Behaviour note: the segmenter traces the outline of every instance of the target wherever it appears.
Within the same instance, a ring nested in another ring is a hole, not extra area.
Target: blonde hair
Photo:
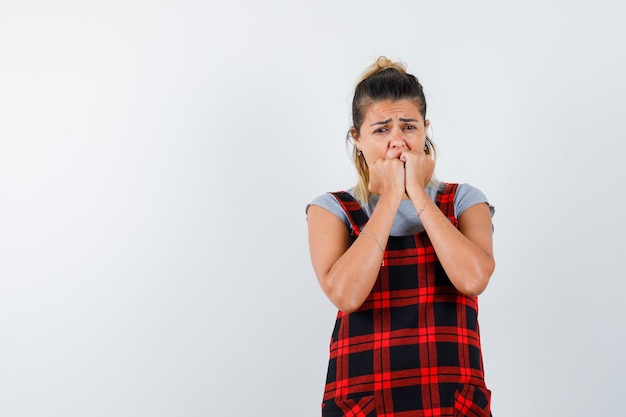
[[[357,199],[362,202],[367,202],[371,196],[369,189],[369,169],[363,155],[359,152],[354,143],[354,139],[360,135],[360,128],[364,120],[367,109],[373,103],[385,100],[395,101],[400,100],[410,100],[416,103],[423,118],[426,119],[426,102],[422,87],[417,78],[406,71],[406,63],[390,61],[386,56],[381,56],[364,71],[356,87],[352,103],[352,118],[353,124],[346,137],[347,144],[352,146],[352,157],[358,176],[358,181],[355,187],[355,194]],[[436,159],[436,147],[432,140],[426,135],[426,153]]]
[[[393,68],[402,73],[406,75],[406,64],[402,62],[395,62],[391,60],[384,56],[381,56],[363,72],[359,81],[360,82],[370,77],[378,72],[389,68]]]

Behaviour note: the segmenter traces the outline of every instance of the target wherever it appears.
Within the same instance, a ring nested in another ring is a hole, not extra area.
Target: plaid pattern
[[[361,307],[353,313],[338,313],[330,345],[330,356],[322,412],[324,417],[351,416],[355,417],[490,416],[490,391],[485,387],[477,315],[477,298],[460,294],[450,282],[438,260],[426,232],[413,235],[390,238],[384,256],[384,263],[371,293]],[[354,229],[352,240],[356,238],[369,219],[357,201],[346,192],[333,193],[346,211]],[[454,212],[454,196],[458,184],[442,184],[436,199],[437,205],[453,224],[459,227]]]

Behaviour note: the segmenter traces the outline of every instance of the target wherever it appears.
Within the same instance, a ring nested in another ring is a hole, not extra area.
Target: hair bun
[[[385,56],[381,56],[377,58],[376,62],[366,69],[359,81],[362,81],[379,72],[385,70],[390,69],[394,69],[398,71],[403,74],[406,74],[406,64],[399,62],[395,62],[391,60]]]
[[[403,63],[399,62],[395,62],[391,60],[384,56],[381,56],[377,59],[376,64],[380,71],[390,68],[393,68],[398,70],[401,72],[406,73],[406,65]]]

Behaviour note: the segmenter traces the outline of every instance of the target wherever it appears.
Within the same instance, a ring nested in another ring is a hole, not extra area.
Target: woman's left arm
[[[495,268],[493,253],[491,213],[487,204],[480,203],[467,208],[458,218],[459,226],[458,230],[441,211],[427,193],[425,187],[433,176],[435,161],[423,152],[407,151],[402,153],[400,160],[405,161],[405,184],[406,192],[417,211],[437,255],[452,284],[461,292],[468,295],[478,295],[484,291]]]
[[[462,293],[475,296],[480,294],[484,291],[495,268],[495,261],[493,255],[493,249],[491,213],[488,204],[480,203],[467,208],[458,218],[459,226],[458,230],[441,211],[428,195],[424,189],[410,197],[417,211],[437,255],[452,284]]]

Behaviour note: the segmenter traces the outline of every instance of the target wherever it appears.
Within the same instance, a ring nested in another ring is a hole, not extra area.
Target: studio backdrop
[[[0,12],[0,415],[10,417],[319,416],[335,309],[320,290],[309,260],[305,207],[318,194],[350,188],[357,180],[344,140],[350,125],[350,96],[361,73],[380,55],[405,62],[425,87],[432,137],[439,149],[436,174],[442,181],[468,183],[481,189],[495,208],[494,225],[495,274],[479,301],[485,371],[495,416],[622,416],[623,410],[625,266],[623,253],[626,108],[624,6],[618,1],[443,2],[429,1],[141,1],[35,1],[3,2]]]

